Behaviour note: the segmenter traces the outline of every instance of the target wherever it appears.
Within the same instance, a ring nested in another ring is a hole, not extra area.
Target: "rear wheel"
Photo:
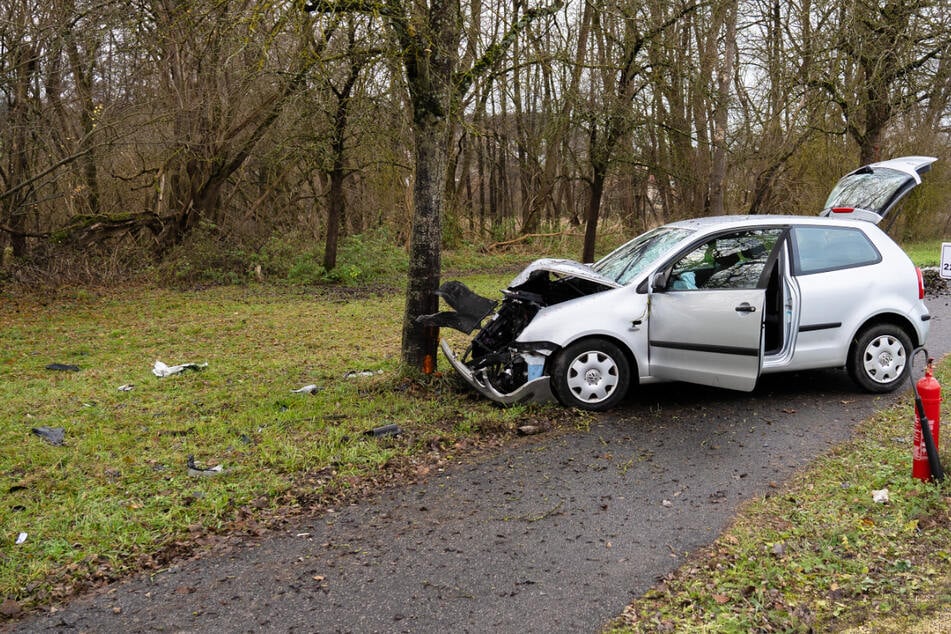
[[[861,331],[854,340],[848,365],[849,372],[854,381],[865,390],[874,393],[881,393],[893,391],[903,383],[910,373],[911,358],[913,349],[910,339],[904,331],[896,325],[882,324]]]
[[[627,358],[618,346],[608,341],[600,339],[590,339],[570,345],[556,357],[551,377],[554,391],[560,402],[567,406],[594,411],[604,411],[617,405],[627,393],[631,378],[630,365]]]

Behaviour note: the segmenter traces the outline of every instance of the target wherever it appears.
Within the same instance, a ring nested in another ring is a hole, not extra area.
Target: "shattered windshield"
[[[612,252],[594,264],[592,268],[604,276],[615,281],[620,284],[626,284],[643,272],[662,256],[692,233],[690,229],[670,227],[659,227],[643,234]]]

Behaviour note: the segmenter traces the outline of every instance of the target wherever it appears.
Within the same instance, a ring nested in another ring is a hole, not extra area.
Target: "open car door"
[[[763,354],[763,329],[766,301],[766,287],[770,272],[776,263],[785,230],[782,226],[729,233],[710,239],[699,245],[655,276],[650,298],[649,333],[650,374],[658,378],[683,381],[745,391],[753,390],[760,373]]]

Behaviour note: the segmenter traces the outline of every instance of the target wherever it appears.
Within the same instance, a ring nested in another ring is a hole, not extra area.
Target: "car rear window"
[[[830,194],[823,208],[847,207],[865,209],[883,215],[904,192],[915,185],[914,179],[904,172],[892,169],[879,167],[875,169],[860,170],[841,179]]]
[[[881,255],[868,237],[860,229],[847,227],[794,227],[793,240],[795,254],[794,261],[795,275],[805,275],[846,268],[875,264],[881,261]]]

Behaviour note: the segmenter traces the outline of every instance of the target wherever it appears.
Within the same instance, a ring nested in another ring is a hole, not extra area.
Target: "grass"
[[[863,423],[854,439],[821,458],[781,488],[748,504],[713,545],[693,555],[690,561],[630,605],[611,631],[620,632],[825,632],[851,630],[857,632],[945,631],[951,620],[951,504],[951,481],[927,484],[911,477],[911,398]],[[939,378],[946,386],[951,380],[950,357],[940,366]],[[889,489],[889,503],[873,502],[873,490]],[[943,464],[949,465],[951,452],[944,451]]]
[[[523,420],[568,417],[559,408],[530,406],[500,409],[458,387],[451,377],[405,378],[399,368],[399,339],[403,298],[392,294],[347,299],[325,292],[263,287],[221,287],[194,293],[141,289],[118,291],[73,290],[46,297],[4,295],[0,303],[0,401],[4,404],[0,430],[0,489],[4,493],[0,513],[5,546],[0,557],[0,598],[14,599],[23,609],[46,604],[87,585],[136,569],[158,565],[186,549],[203,533],[235,530],[304,508],[314,509],[373,489],[390,480],[410,479],[481,444],[499,442]],[[209,363],[206,368],[158,379],[150,372],[155,361]],[[50,445],[30,430],[45,427],[65,429],[65,446]],[[222,466],[221,474],[201,478],[188,474],[188,455],[201,467]],[[401,436],[372,437],[364,432],[389,424],[399,425]],[[505,279],[479,275],[473,286],[501,288]],[[80,372],[48,370],[50,363],[75,364]],[[321,389],[314,395],[290,391],[312,383]],[[374,374],[347,378],[349,372],[366,370]],[[27,533],[25,543],[13,545],[19,533]]]
[[[947,242],[947,240],[935,239],[933,240],[917,242],[902,245],[903,248],[917,265],[922,267],[929,266],[937,266],[940,262],[942,246],[942,242]]]

